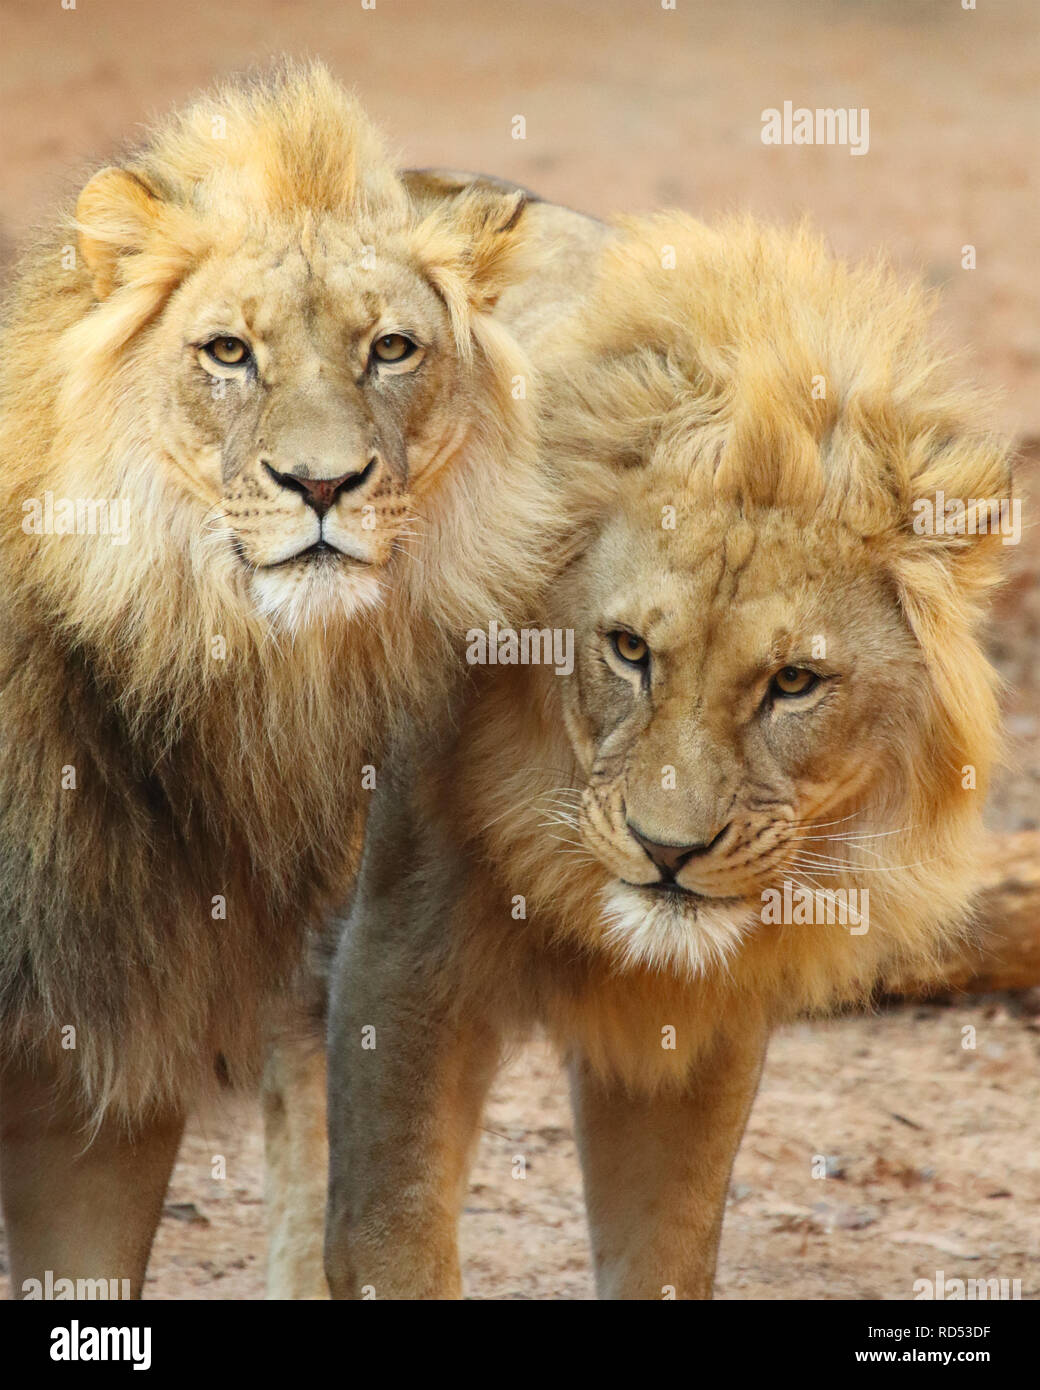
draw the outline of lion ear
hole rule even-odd
[[[99,300],[107,297],[118,282],[121,257],[142,250],[159,214],[160,203],[153,193],[132,173],[124,169],[109,167],[94,175],[80,193],[76,206],[79,252],[93,277],[94,292]]]
[[[983,587],[999,576],[1005,546],[1017,543],[1020,536],[1021,500],[1013,496],[1011,450],[1007,440],[994,436],[965,436],[946,440],[911,483],[909,529],[915,534],[919,553],[929,553],[948,567],[952,576],[967,587]]]
[[[465,282],[467,297],[474,308],[480,311],[491,311],[503,291],[523,275],[522,256],[528,242],[527,230],[523,225],[523,214],[529,197],[523,189],[502,189],[490,184],[475,182],[444,206],[440,214],[451,226],[460,244],[459,257],[455,268]]]

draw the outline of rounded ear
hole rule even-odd
[[[527,237],[519,226],[529,198],[522,189],[504,191],[478,184],[463,193],[454,204],[459,229],[469,242],[465,259],[475,301],[489,308],[493,307],[499,296],[518,275],[518,255],[526,245]]]
[[[120,257],[141,250],[159,215],[160,203],[143,182],[128,170],[109,167],[94,175],[80,193],[76,206],[79,252],[92,275],[95,295],[99,300],[107,297],[118,282]]]
[[[529,239],[521,218],[529,197],[523,189],[503,189],[479,180],[440,202],[417,229],[419,255],[452,307],[453,319],[460,315],[463,305],[480,313],[492,310],[502,292],[526,273],[523,258]]]
[[[911,481],[909,530],[922,539],[918,544],[919,552],[928,552],[948,566],[952,575],[966,588],[987,586],[999,577],[1005,547],[1017,544],[1021,536],[1021,499],[1013,496],[1010,442],[998,436],[966,436],[948,439]]]

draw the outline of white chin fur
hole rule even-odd
[[[383,598],[382,584],[376,574],[362,570],[344,570],[338,567],[310,565],[305,569],[255,571],[250,579],[250,594],[257,611],[277,629],[295,634],[311,627],[352,622],[363,612],[379,605]]]
[[[604,945],[620,958],[625,967],[647,967],[666,971],[685,978],[695,978],[724,968],[756,921],[751,907],[730,902],[716,907],[699,900],[653,894],[629,885],[616,883],[604,889]]]

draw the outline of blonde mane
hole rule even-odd
[[[935,978],[950,941],[968,929],[985,786],[998,745],[997,681],[979,641],[986,597],[1001,573],[1001,536],[918,535],[912,527],[912,500],[939,491],[961,499],[1009,496],[1008,443],[985,429],[980,396],[958,382],[946,354],[929,339],[930,296],[904,284],[883,263],[846,267],[805,229],[792,233],[739,219],[711,229],[670,214],[623,224],[620,239],[606,251],[598,287],[582,309],[580,345],[573,345],[574,325],[562,325],[546,381],[550,398],[545,446],[566,472],[598,465],[605,475],[606,519],[659,522],[663,505],[676,506],[679,530],[728,521],[717,543],[739,549],[779,511],[884,576],[921,654],[926,675],[915,724],[900,731],[898,765],[855,805],[857,828],[887,825],[893,797],[905,814],[907,833],[872,841],[870,933],[756,923],[735,949],[705,946],[696,979],[674,970],[667,953],[626,969],[606,946],[600,909],[607,871],[587,854],[561,850],[566,818],[554,813],[577,773],[559,680],[543,669],[502,672],[488,681],[463,754],[468,827],[478,854],[527,905],[527,933],[476,934],[464,949],[474,990],[499,988],[523,1017],[535,992],[551,1000],[547,1025],[565,1048],[575,1036],[594,1065],[645,1086],[686,1075],[692,1057],[709,1045],[721,1020],[747,1012],[773,1021],[864,999],[907,972]],[[558,974],[545,996],[524,954],[533,933]],[[650,1043],[662,1021],[676,1024],[681,1042],[666,1055]],[[556,607],[551,621],[575,624],[579,615]]]
[[[520,272],[523,233],[483,247],[468,203],[429,212],[414,208],[366,117],[321,67],[289,67],[271,77],[229,85],[159,126],[125,162],[154,218],[146,242],[110,264],[98,248],[125,246],[129,230],[84,194],[77,213],[27,257],[9,293],[0,378],[1,499],[9,521],[0,544],[0,585],[5,613],[0,653],[4,753],[0,789],[0,1001],[6,1046],[56,1048],[63,1025],[78,1025],[74,1074],[98,1113],[110,1104],[128,1113],[206,1088],[218,1051],[234,1080],[256,1074],[263,1009],[294,971],[303,933],[344,894],[353,860],[348,850],[367,799],[361,777],[398,727],[439,707],[459,665],[465,628],[492,615],[521,615],[544,575],[558,514],[547,477],[536,465],[531,406],[512,397],[513,377],[535,378],[520,350],[488,317],[499,288]],[[244,235],[293,226],[302,238],[327,215],[346,219],[378,249],[422,268],[449,308],[472,410],[444,458],[415,486],[415,534],[400,543],[379,604],[354,619],[292,633],[274,630],[239,600],[234,557],[155,432],[140,389],[149,371],[147,331],[190,271]],[[134,522],[132,544],[116,547],[94,535],[28,535],[18,523],[26,501],[45,496],[127,499]]]

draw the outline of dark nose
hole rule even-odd
[[[269,476],[281,486],[302,496],[304,503],[314,509],[320,518],[328,512],[340,495],[358,488],[370,478],[376,469],[377,460],[374,456],[363,469],[331,478],[315,477],[300,473],[281,473],[265,461],[263,465]]]
[[[716,845],[728,829],[728,825],[723,827],[710,841],[687,845],[677,845],[663,844],[650,839],[629,822],[627,829],[644,850],[658,869],[669,878],[673,878],[690,859],[706,853]]]

